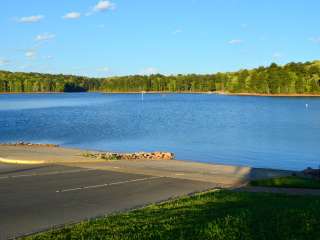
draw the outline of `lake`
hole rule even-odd
[[[69,93],[71,94],[0,94],[0,142],[15,142],[19,140],[38,143],[50,143],[59,144],[63,146],[97,150],[126,152],[139,151],[170,151],[176,154],[177,159],[184,160],[274,168],[300,170],[309,166],[317,168],[320,164],[320,98],[253,97],[247,96],[227,96],[211,94],[144,94],[143,99],[141,94]]]

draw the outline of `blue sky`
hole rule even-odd
[[[136,74],[149,74],[159,72],[165,74],[190,73],[211,73],[221,71],[231,71],[243,68],[250,68],[275,62],[282,64],[293,61],[306,61],[320,59],[320,13],[320,0],[264,0],[260,1],[246,0],[170,0],[153,1],[147,0],[113,0],[109,1],[89,0],[66,0],[62,1],[40,0],[26,0],[22,1],[0,0],[0,69],[14,71],[61,73],[94,76],[106,76]]]

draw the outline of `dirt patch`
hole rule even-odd
[[[20,142],[12,143],[8,143],[0,144],[0,146],[27,146],[34,147],[32,146],[41,147],[59,147],[59,145],[53,144],[40,144],[27,142],[19,141]]]

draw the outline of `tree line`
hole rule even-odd
[[[103,92],[138,92],[142,91],[175,92],[213,92],[217,91],[235,93],[281,94],[320,94],[320,61],[312,61],[314,62],[296,63],[291,63],[281,66],[273,63],[268,67],[261,67],[249,70],[244,69],[236,72],[230,72],[210,74],[165,75],[157,74],[148,76],[144,75],[137,75],[103,78],[93,78],[69,75],[59,75],[49,74],[0,71],[0,92],[94,92],[98,91]]]

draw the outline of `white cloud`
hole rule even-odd
[[[55,34],[47,33],[42,33],[44,34],[40,34],[36,36],[35,40],[38,41],[45,41],[50,40],[54,38],[55,38]]]
[[[233,39],[229,41],[228,44],[235,45],[243,43],[243,40],[237,39]]]
[[[311,41],[315,43],[320,44],[320,37],[314,37],[310,38]]]
[[[175,29],[177,30],[173,31],[174,36],[175,35],[183,32],[182,31],[181,29]]]
[[[103,1],[99,1],[93,8],[93,10],[97,12],[101,11],[112,10],[115,8],[115,4],[110,1],[106,0],[101,0]]]
[[[10,63],[10,61],[6,59],[0,59],[0,66],[6,65]]]
[[[149,67],[144,69],[139,73],[142,75],[150,75],[159,73],[159,70],[157,68],[153,67]]]
[[[32,50],[28,50],[30,51],[25,52],[25,56],[30,59],[34,59],[36,56],[36,51]]]
[[[66,14],[62,17],[65,19],[79,19],[81,17],[81,13],[77,12],[71,12]]]
[[[90,16],[97,12],[101,12],[109,10],[114,10],[115,8],[115,4],[113,2],[106,0],[103,0],[99,1],[96,5],[92,7],[90,11],[85,14],[85,16]]]
[[[40,21],[45,17],[42,15],[33,15],[35,16],[21,17],[22,18],[18,19],[18,22],[23,23],[35,23]]]
[[[53,59],[53,56],[49,55],[47,56],[45,56],[44,59],[49,60]]]

